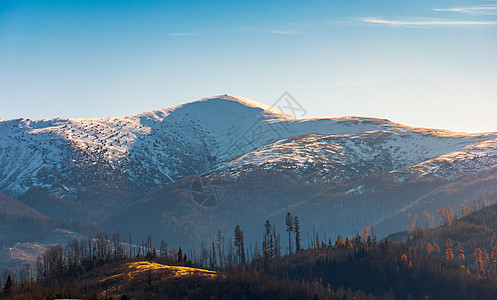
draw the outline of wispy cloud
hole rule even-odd
[[[436,19],[427,19],[405,20],[392,20],[380,18],[362,18],[361,21],[366,23],[370,23],[377,24],[403,27],[418,27],[441,26],[493,26],[497,25],[497,21],[478,21],[458,20]]]
[[[468,7],[444,8],[438,8],[432,9],[433,11],[444,12],[453,12],[469,14],[480,15],[493,15],[497,14],[497,6],[495,5],[486,5],[482,6]]]

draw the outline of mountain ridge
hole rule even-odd
[[[119,220],[130,212],[145,199],[157,199],[148,209],[157,209],[156,224],[169,229],[182,223],[172,212],[187,209],[184,220],[194,218],[209,231],[216,231],[216,223],[226,231],[240,219],[281,218],[284,211],[301,207],[308,217],[327,225],[349,233],[393,215],[433,190],[464,179],[467,174],[481,174],[497,165],[497,133],[465,133],[407,126],[384,119],[359,117],[301,119],[248,99],[225,94],[205,98],[173,107],[123,117],[107,118],[30,120],[22,119],[0,121],[0,192],[18,198],[41,213],[56,219],[102,225],[110,231],[115,230],[112,220]],[[369,216],[352,217],[349,221],[336,213],[351,214],[350,206],[361,207],[362,213],[377,211]],[[397,191],[402,199],[379,192],[380,187]],[[326,220],[326,211],[345,224]],[[431,199],[430,209],[447,202]],[[480,192],[480,185],[474,185],[466,195]],[[402,215],[391,229],[402,227]],[[164,197],[157,191],[168,191],[170,196]],[[294,192],[278,194],[278,188]],[[410,195],[400,192],[403,188],[412,191]],[[320,214],[311,211],[313,207],[320,207]],[[386,208],[379,213],[374,205]],[[455,202],[459,203],[469,199],[456,198]],[[263,208],[269,201],[275,202],[268,208]],[[308,229],[313,225],[308,222],[302,226]],[[172,207],[163,206],[166,200]],[[219,221],[224,216],[228,216],[226,221]],[[252,226],[246,221],[243,226]]]

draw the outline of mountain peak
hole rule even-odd
[[[208,97],[203,98],[197,101],[207,101],[217,99],[231,101],[233,101],[247,106],[264,108],[268,108],[270,107],[266,105],[261,103],[244,97],[227,94],[219,94],[221,95],[216,95]]]
[[[201,103],[205,102],[214,103],[219,101],[235,103],[250,108],[258,108],[262,110],[267,113],[269,113],[273,115],[282,116],[286,118],[292,118],[292,116],[286,113],[285,113],[278,109],[262,103],[244,97],[227,94],[219,94],[221,95],[216,95],[208,97],[203,98],[186,104],[184,105]]]

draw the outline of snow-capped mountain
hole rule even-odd
[[[0,139],[1,189],[16,194],[21,194],[36,185],[47,187],[60,195],[68,194],[84,181],[92,182],[105,177],[118,177],[144,188],[148,186],[158,187],[186,175],[204,171],[217,159],[216,155],[227,154],[227,148],[256,118],[274,119],[272,115],[245,99],[226,96],[209,98],[168,109],[160,110],[133,116],[99,119],[58,119],[36,121],[23,119],[15,120],[1,120],[0,125]],[[79,182],[75,180],[74,173],[83,177]]]
[[[413,128],[378,119],[351,117],[347,118],[295,120],[262,104],[239,97],[224,95],[208,98],[171,108],[125,117],[98,119],[4,120],[0,120],[0,191],[16,196],[21,195],[34,186],[46,187],[60,196],[69,196],[83,186],[102,181],[118,186],[131,185],[136,189],[149,191],[188,175],[201,174],[210,170],[230,169],[236,166],[253,165],[257,166],[285,162],[296,167],[311,164],[337,164],[354,168],[356,163],[369,165],[367,173],[383,170],[390,170],[422,163],[428,160],[457,151],[462,151],[477,142],[487,141],[471,147],[482,154],[494,143],[486,140],[497,137],[495,134],[460,134],[443,131]]]
[[[158,234],[176,232],[177,240],[185,236],[191,239],[214,233],[217,228],[228,230],[236,223],[252,228],[254,237],[266,218],[280,218],[286,210],[302,213],[303,226],[331,226],[339,232],[349,234],[368,224],[387,224],[382,233],[399,229],[409,209],[422,213],[423,208],[432,212],[452,201],[458,205],[484,190],[493,196],[494,189],[482,183],[486,177],[491,183],[497,162],[497,133],[472,134],[411,127],[381,119],[358,117],[348,117],[324,119],[297,119],[284,112],[242,97],[220,95],[169,108],[132,116],[98,119],[0,120],[0,192],[16,198],[50,218],[99,224],[110,230],[123,226],[123,231],[137,230],[141,233],[156,229]],[[449,184],[466,182],[467,193],[458,198],[441,196],[437,199],[428,195],[433,193],[441,195]],[[147,224],[138,229],[134,224]]]
[[[20,197],[34,187],[42,187],[57,197],[71,200],[84,199],[95,202],[104,197],[108,203],[108,191],[118,192],[120,196],[114,206],[121,207],[128,205],[133,199],[184,176],[204,172],[217,162],[237,156],[250,147],[256,147],[280,138],[279,131],[270,131],[251,145],[239,142],[239,138],[257,121],[267,127],[266,123],[289,117],[271,112],[268,107],[243,98],[225,95],[205,99],[172,108],[160,110],[133,116],[99,119],[58,119],[36,121],[21,119],[0,121],[0,191],[12,196]],[[93,191],[88,195],[88,189]]]

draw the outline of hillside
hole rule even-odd
[[[70,297],[101,299],[111,297],[125,299],[175,298],[206,299],[350,299],[449,299],[491,299],[497,292],[497,280],[493,277],[482,278],[456,266],[435,258],[410,251],[402,245],[385,242],[378,244],[368,238],[366,243],[358,237],[350,241],[337,242],[335,246],[323,243],[290,255],[270,257],[261,256],[260,252],[250,261],[243,265],[229,267],[211,266],[214,270],[206,270],[199,262],[200,256],[195,255],[192,261],[183,262],[175,259],[182,255],[171,251],[158,257],[152,252],[147,252],[148,259],[139,258],[129,259],[110,256],[103,261],[94,256],[92,260],[73,261],[69,259],[73,254],[66,249],[54,247],[47,253],[44,268],[51,273],[43,275],[40,281],[26,284],[10,290],[8,299],[18,299],[22,297]],[[212,262],[213,256],[207,253],[207,259]]]
[[[483,256],[487,255],[488,260],[484,258],[484,264],[483,269],[487,272],[496,272],[495,266],[493,260],[492,253],[497,254],[493,248],[497,243],[497,194],[491,195],[483,195],[479,197],[479,201],[484,200],[481,198],[489,198],[494,204],[482,208],[483,202],[479,202],[477,210],[471,212],[467,211],[458,211],[454,208],[455,213],[461,215],[449,223],[448,222],[432,228],[422,229],[422,235],[423,251],[441,259],[447,260],[446,251],[450,247],[454,255],[453,262],[457,264],[472,266],[476,269],[474,252],[476,248],[481,249]],[[418,237],[419,233],[415,232],[405,232],[393,234],[387,237],[387,239],[404,242],[409,247],[415,249],[418,243]],[[429,251],[428,244],[432,245],[436,244],[440,247],[440,251],[433,250]],[[464,259],[458,256],[460,252],[455,249],[460,245],[464,255]],[[447,240],[451,239],[451,246],[448,247]]]
[[[44,235],[50,226],[49,218],[18,200],[0,193],[0,249],[5,246],[18,241],[26,241],[35,240]]]
[[[424,211],[435,216],[433,226],[442,220],[436,217],[439,209],[448,205],[458,207],[462,204],[470,204],[483,190],[490,195],[496,194],[497,178],[494,169],[476,174],[466,174],[456,179],[432,178],[413,178],[401,182],[390,172],[375,173],[352,181],[331,184],[326,181],[318,181],[308,182],[291,169],[254,170],[234,176],[225,175],[189,176],[151,193],[121,213],[101,225],[110,233],[117,229],[142,237],[149,233],[158,238],[162,238],[172,245],[185,245],[196,248],[200,242],[208,243],[215,239],[215,233],[219,228],[226,235],[237,224],[246,229],[247,239],[253,242],[259,238],[263,223],[267,218],[272,222],[281,224],[287,211],[300,216],[302,231],[306,236],[315,231],[335,239],[338,234],[352,235],[364,228],[373,225],[374,231],[378,238],[383,238],[395,231],[402,231],[409,227],[408,213],[418,214],[420,222]],[[489,197],[486,201],[487,205],[494,199]]]
[[[21,264],[26,264],[35,265],[38,257],[44,253],[50,246],[61,244],[65,244],[75,238],[84,236],[86,234],[95,233],[99,230],[92,225],[77,224],[65,222],[48,217],[26,205],[22,202],[16,199],[0,194],[0,270],[5,270],[11,268],[17,268]],[[81,233],[73,232],[77,231]]]

